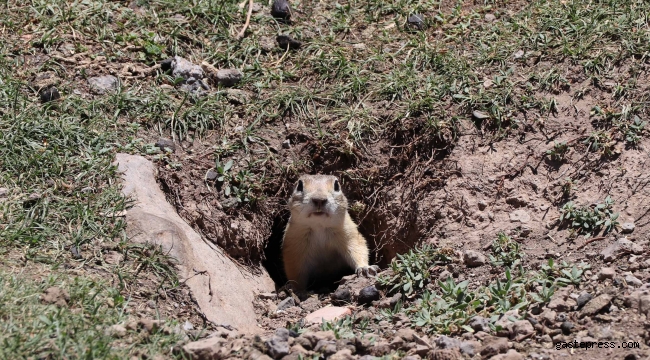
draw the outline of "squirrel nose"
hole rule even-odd
[[[318,208],[320,208],[324,207],[328,200],[326,199],[328,198],[312,198],[312,201],[314,205]]]

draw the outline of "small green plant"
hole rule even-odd
[[[640,140],[641,136],[645,130],[646,125],[647,127],[647,122],[641,120],[638,116],[634,116],[633,122],[629,124],[620,124],[619,127],[620,131],[624,134],[626,143],[627,143],[633,146],[636,146]]]
[[[619,224],[618,219],[619,214],[612,211],[612,207],[614,202],[609,195],[603,202],[596,204],[593,208],[589,207],[578,207],[571,201],[565,204],[560,210],[561,214],[560,221],[568,223],[569,227],[577,231],[585,234],[585,236],[590,236],[599,232],[604,229],[605,234],[616,228]]]
[[[554,161],[564,161],[566,156],[570,149],[570,148],[566,142],[561,142],[559,143],[555,143],[553,148],[546,151],[546,154]]]
[[[378,279],[380,285],[387,287],[391,286],[389,293],[398,291],[408,296],[422,291],[430,281],[431,274],[429,269],[435,265],[440,264],[448,263],[451,259],[442,252],[429,245],[425,245],[411,250],[405,254],[398,254],[396,259],[391,264],[392,274],[387,276],[383,276]]]
[[[593,152],[598,152],[605,156],[610,156],[614,154],[614,141],[613,141],[610,133],[600,130],[592,133],[583,143],[587,145],[588,149]]]
[[[501,266],[512,267],[517,265],[523,259],[524,255],[520,248],[519,244],[504,233],[500,232],[492,244],[492,249],[493,255],[489,255],[490,261],[493,266]]]

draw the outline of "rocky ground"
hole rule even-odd
[[[2,358],[336,358],[641,359],[648,357],[650,293],[648,158],[649,4],[636,0],[600,1],[543,0],[533,1],[263,1],[58,1],[5,2],[1,4],[0,83],[0,334]],[[284,288],[280,242],[287,219],[286,198],[300,173],[325,173],[337,175],[350,202],[350,213],[369,242],[372,260],[384,270],[377,279],[345,277],[334,292],[295,294]],[[115,164],[117,153],[138,154],[156,163],[158,185],[178,214],[244,278],[255,276],[274,281],[276,289],[254,295],[256,335],[210,319],[204,305],[228,292],[228,286],[214,287],[208,271],[177,262],[170,249],[136,241],[127,220],[134,207]],[[206,299],[197,296],[196,286],[203,281]]]

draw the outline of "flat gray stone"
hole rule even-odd
[[[92,92],[96,94],[101,95],[111,92],[116,91],[119,84],[119,80],[115,76],[109,75],[94,77],[88,79],[88,83]]]

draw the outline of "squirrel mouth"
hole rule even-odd
[[[321,210],[317,210],[319,211],[314,211],[308,216],[311,217],[312,215],[317,216],[330,216],[327,213]]]

